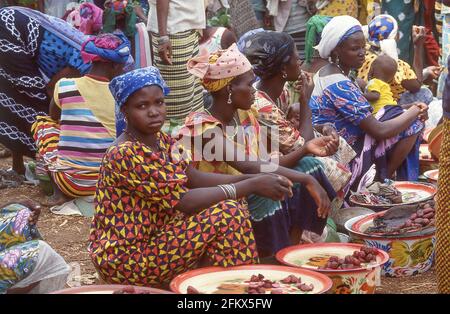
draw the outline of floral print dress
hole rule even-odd
[[[13,204],[0,209],[0,294],[5,293],[9,289],[31,274],[35,267],[39,256],[39,244],[38,240],[40,236],[35,226],[30,226],[28,222],[31,212],[27,207],[17,204]]]
[[[279,154],[285,155],[305,145],[305,141],[301,134],[287,118],[287,113],[290,106],[292,97],[291,97],[287,84],[280,96],[276,101],[272,100],[268,94],[261,90],[257,90],[254,103],[252,107],[257,113],[258,122],[262,125],[271,129],[275,129],[278,133],[278,140]],[[349,181],[351,176],[350,171],[346,165],[355,157],[355,153],[347,144],[343,138],[340,138],[340,145],[339,150],[334,156],[326,157],[314,157],[320,165],[327,178],[336,192],[341,192]],[[315,136],[321,136],[317,131]],[[276,142],[272,138],[272,143]]]

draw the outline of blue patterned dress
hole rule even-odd
[[[313,125],[328,123],[334,124],[338,132],[357,153],[357,157],[352,162],[352,178],[350,182],[352,190],[358,190],[366,174],[370,176],[370,169],[374,164],[376,171],[375,180],[383,182],[387,177],[387,155],[394,148],[396,143],[405,138],[422,132],[424,125],[417,119],[405,130],[393,137],[382,141],[377,141],[361,129],[360,125],[363,120],[372,115],[372,108],[357,85],[342,73],[319,77],[320,70],[314,77],[315,86],[309,104],[312,111]],[[397,180],[417,181],[419,173],[419,157],[420,135],[415,146],[397,172]],[[400,115],[405,111],[399,106],[386,106],[377,113],[376,118],[380,121],[387,121]]]

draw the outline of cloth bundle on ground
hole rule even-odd
[[[39,283],[29,293],[48,293],[64,288],[70,269],[62,257],[53,250],[46,242],[42,241],[39,233],[35,225],[31,225],[28,220],[31,214],[31,210],[25,206],[20,204],[12,204],[0,209],[0,294],[6,293],[10,289],[26,288],[34,284]]]
[[[92,3],[82,3],[79,7],[72,10],[65,19],[69,23],[73,26],[78,29],[82,32],[87,35],[92,35],[98,33],[102,29],[103,23],[103,10]]]

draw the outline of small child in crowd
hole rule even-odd
[[[366,91],[364,94],[365,98],[369,101],[373,108],[373,116],[382,108],[388,105],[397,105],[397,102],[393,99],[393,94],[390,87],[390,83],[394,78],[397,71],[397,64],[396,60],[386,55],[380,55],[372,64],[369,76],[370,79],[366,87]]]
[[[286,116],[287,120],[292,123],[292,124],[298,131],[300,128],[300,103],[296,102],[289,106]]]

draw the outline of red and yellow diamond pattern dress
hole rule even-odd
[[[215,265],[224,267],[256,263],[258,259],[255,241],[247,210],[241,203],[231,200],[221,202],[192,216],[188,216],[173,209],[188,190],[186,186],[187,181],[186,170],[188,163],[180,158],[180,154],[174,150],[175,141],[163,133],[159,133],[160,152],[155,152],[145,145],[138,142],[125,142],[111,147],[107,152],[102,163],[95,200],[96,206],[90,234],[90,254],[94,264],[104,280],[109,283],[149,286],[158,286],[169,283],[176,275],[196,267],[201,258],[206,257]]]

